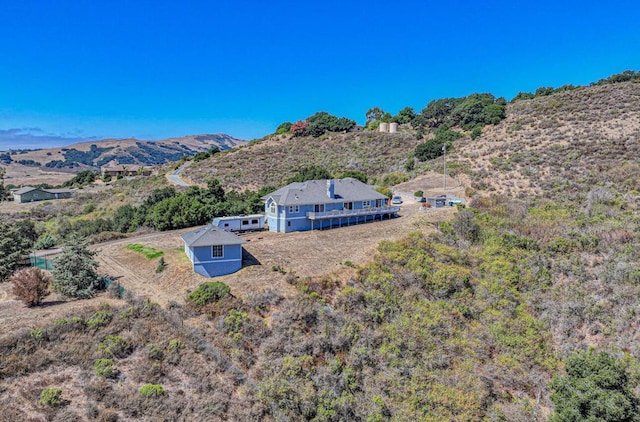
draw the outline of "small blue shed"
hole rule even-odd
[[[181,237],[185,243],[185,252],[191,261],[195,272],[207,277],[212,277],[234,273],[242,268],[242,244],[247,242],[235,234],[221,229],[212,225],[209,225],[197,230],[183,234]]]

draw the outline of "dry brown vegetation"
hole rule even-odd
[[[0,288],[0,321],[10,331],[0,337],[0,413],[12,420],[326,420],[475,420],[546,421],[553,411],[549,381],[560,372],[567,356],[591,346],[608,351],[631,365],[636,390],[639,370],[640,256],[638,204],[639,190],[640,84],[623,83],[575,90],[511,104],[504,123],[485,129],[480,139],[460,139],[451,158],[456,178],[446,181],[452,192],[474,194],[470,210],[461,210],[452,220],[453,208],[418,213],[416,204],[406,204],[399,219],[339,229],[294,234],[258,233],[247,235],[247,266],[238,273],[219,278],[231,287],[232,296],[196,316],[183,306],[185,293],[206,279],[191,273],[177,233],[150,233],[134,240],[163,251],[167,267],[161,274],[154,273],[157,263],[125,248],[130,239],[101,244],[100,270],[116,276],[125,289],[125,301],[105,297],[81,302],[57,302],[57,297],[46,298],[44,308],[26,308]],[[382,134],[340,134],[318,139],[270,138],[204,161],[190,174],[194,181],[218,176],[226,187],[241,188],[277,184],[301,165],[321,164],[334,172],[350,168],[377,175],[402,168],[416,141],[404,136],[405,145]],[[426,195],[441,194],[442,175],[426,174],[395,187],[400,193],[424,190]],[[49,408],[37,403],[42,389],[59,387],[63,389],[63,405]],[[162,385],[166,394],[145,398],[138,390],[147,383]],[[363,141],[369,135],[387,155],[381,157]],[[100,375],[94,366],[98,359],[103,360]]]
[[[46,164],[54,160],[65,161],[65,151],[71,149],[86,153],[93,147],[108,149],[92,160],[94,166],[100,160],[106,157],[119,157],[128,159],[127,163],[140,164],[147,164],[140,161],[145,152],[138,145],[148,146],[151,150],[163,147],[165,152],[184,152],[188,155],[193,155],[197,152],[206,151],[215,146],[223,148],[231,148],[245,143],[246,142],[224,134],[214,134],[212,135],[194,135],[155,141],[147,141],[135,139],[108,139],[96,141],[88,141],[60,147],[34,150],[17,150],[11,152],[11,158],[15,162],[7,166],[10,172],[17,173],[26,173],[36,176],[43,180],[42,176],[56,174],[55,170],[45,168]],[[30,160],[40,164],[40,166],[23,166],[16,162],[20,160]],[[7,183],[19,184],[15,182],[24,181],[21,177],[13,181],[9,179]],[[79,169],[85,168],[90,163],[85,163]],[[115,158],[111,164],[119,164]]]
[[[310,165],[317,165],[325,168],[334,175],[349,170],[363,171],[371,178],[394,171],[403,169],[409,156],[419,142],[414,135],[403,133],[391,134],[366,131],[342,134],[328,133],[318,138],[310,137],[291,137],[287,135],[271,136],[259,141],[252,142],[245,146],[224,152],[194,165],[185,171],[184,177],[198,183],[203,183],[207,178],[214,177],[220,179],[223,186],[235,189],[257,189],[264,186],[281,186],[285,180],[295,174],[298,169]]]
[[[530,100],[521,100],[509,105],[506,119],[499,125],[484,128],[482,136],[474,140],[468,138],[458,141],[452,157],[469,176],[473,188],[512,196],[561,194],[572,196],[587,187],[599,184],[624,185],[631,190],[640,191],[640,165],[636,159],[640,154],[640,84],[627,82],[578,89]]]

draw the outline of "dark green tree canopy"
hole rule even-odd
[[[566,365],[566,376],[555,376],[549,387],[556,391],[550,396],[555,406],[555,411],[549,421],[554,422],[570,422],[574,421],[603,422],[635,422],[640,421],[640,408],[638,398],[633,392],[627,371],[627,366],[620,360],[604,352],[596,353],[591,349],[568,358]]]
[[[382,109],[378,107],[373,107],[368,110],[365,115],[366,119],[366,125],[367,125],[371,122],[376,121],[380,121],[386,112]]]
[[[470,130],[480,125],[492,124],[496,124],[506,117],[506,100],[501,97],[496,99],[492,94],[472,94],[466,97],[456,98],[447,98],[431,101],[412,121],[412,125],[416,128],[434,128],[459,126],[466,130]]]
[[[415,110],[411,107],[404,107],[395,117],[394,115],[393,121],[397,122],[399,124],[406,124],[410,123],[415,119],[416,115]]]
[[[38,236],[34,228],[34,222],[27,220],[22,220],[11,226],[0,222],[0,282],[6,281],[16,269],[20,260],[27,255],[35,242]]]
[[[61,256],[54,260],[54,268],[52,272],[54,290],[62,295],[73,298],[91,298],[102,286],[102,281],[96,270],[98,265],[94,258],[97,252],[88,249],[86,240],[76,237],[72,237],[66,246],[63,248]]]
[[[98,177],[96,173],[90,170],[83,170],[71,179],[65,182],[62,186],[66,187],[77,186],[84,186],[93,183],[96,179]]]
[[[441,129],[436,130],[436,137],[416,146],[414,156],[420,161],[425,161],[439,157],[443,155],[443,146],[450,147],[454,141],[462,137],[460,133],[453,130],[440,128]]]
[[[323,167],[315,165],[311,165],[300,168],[295,175],[287,179],[285,183],[299,182],[303,182],[309,180],[314,180],[331,179],[332,177],[331,173]]]
[[[327,132],[342,132],[351,130],[356,124],[356,122],[344,117],[339,118],[326,112],[318,112],[306,119],[308,125],[305,130],[305,135],[310,135],[316,137],[320,136]]]
[[[292,124],[291,122],[283,122],[285,123],[281,123],[277,128],[275,132],[277,134],[282,134],[289,133],[291,128]]]

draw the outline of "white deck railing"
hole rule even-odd
[[[385,206],[383,207],[374,207],[350,210],[335,210],[324,212],[309,212],[306,214],[308,218],[312,220],[319,219],[338,218],[345,217],[353,217],[395,213],[399,212],[400,207],[396,206]]]

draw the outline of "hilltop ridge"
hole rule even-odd
[[[215,147],[224,150],[243,145],[245,141],[221,133],[193,135],[154,141],[140,140],[134,138],[126,139],[108,139],[97,141],[89,141],[77,143],[62,147],[33,150],[27,150],[13,149],[0,154],[0,162],[5,165],[12,164],[23,165],[45,169],[69,169],[98,168],[104,165],[119,164],[156,165],[178,160],[186,156],[192,156],[198,153],[207,151]]]

